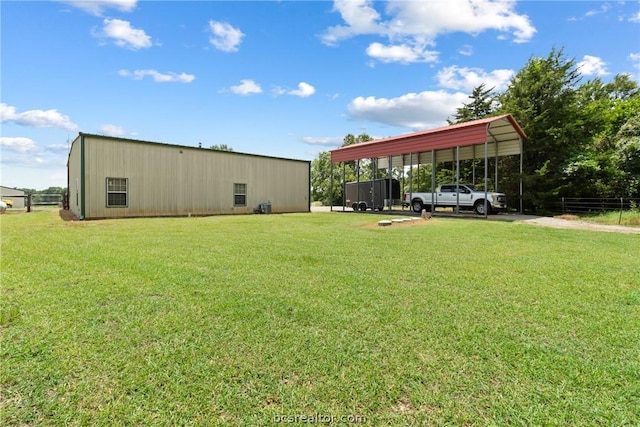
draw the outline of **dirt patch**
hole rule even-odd
[[[559,219],[572,221],[576,221],[580,220],[580,217],[576,216],[577,215],[564,214],[559,216],[553,217]]]
[[[76,215],[71,211],[70,210],[60,209],[59,214],[62,220],[65,221],[78,221],[78,219]]]

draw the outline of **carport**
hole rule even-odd
[[[525,135],[522,129],[510,114],[499,116],[491,117],[414,133],[360,143],[331,150],[332,172],[335,163],[343,163],[343,196],[345,191],[346,162],[355,161],[359,162],[363,159],[370,159],[377,169],[387,169],[389,179],[393,167],[400,168],[418,166],[426,164],[432,164],[431,192],[435,192],[436,182],[436,163],[441,162],[454,162],[455,182],[459,183],[460,160],[484,159],[484,179],[485,199],[489,182],[489,158],[495,158],[494,179],[494,190],[498,192],[498,158],[503,156],[520,155],[520,174],[522,174],[523,166],[522,154]],[[522,178],[519,180],[519,211],[523,212],[522,196],[523,192]],[[392,207],[390,202],[388,206],[390,212]],[[475,182],[475,163],[473,171]],[[343,200],[343,211],[346,206]],[[409,194],[414,191],[410,187]]]

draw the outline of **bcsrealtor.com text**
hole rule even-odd
[[[273,419],[274,423],[278,423],[287,424],[291,423],[320,424],[332,424],[337,422],[342,423],[367,423],[367,417],[360,415],[339,415],[317,414],[305,414],[287,415],[283,414],[281,415],[275,415]]]

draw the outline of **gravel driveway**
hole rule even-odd
[[[586,221],[529,215],[509,214],[490,215],[489,220],[494,220],[511,221],[540,226],[568,229],[576,229],[633,234],[640,234],[640,227],[636,227],[617,225],[606,225],[587,222]],[[331,210],[329,206],[311,206],[311,212],[330,212]],[[334,206],[333,212],[342,212],[342,206]],[[409,211],[397,212],[398,216],[413,214]],[[345,212],[353,212],[351,208],[347,208]],[[475,218],[470,213],[469,218]]]

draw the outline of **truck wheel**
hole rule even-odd
[[[478,200],[474,205],[474,210],[476,214],[481,215],[485,215],[485,201],[483,200]],[[491,207],[488,201],[486,205],[487,209],[487,214],[491,214]]]
[[[359,205],[359,207],[360,211],[365,212],[367,209],[367,204],[363,202],[362,201]]]
[[[353,203],[352,206],[351,206],[354,211],[357,211],[358,209],[358,205],[357,203]]]
[[[423,204],[421,200],[417,199],[416,199],[412,201],[412,208],[413,212],[418,213],[420,213],[421,212],[423,208]]]

